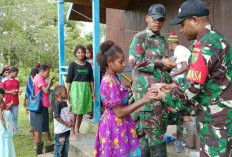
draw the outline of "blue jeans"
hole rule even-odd
[[[54,157],[68,157],[69,145],[69,143],[70,131],[66,131],[66,132],[59,134],[55,134],[55,140],[54,153]]]
[[[13,105],[11,111],[12,115],[13,127],[13,133],[15,133],[13,134],[18,133],[18,105]]]

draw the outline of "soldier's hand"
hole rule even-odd
[[[176,89],[177,87],[177,85],[173,83],[171,84],[161,83],[160,86],[160,88],[159,88],[162,92],[166,94]]]
[[[160,87],[158,90],[158,93],[155,99],[157,101],[161,101],[163,97],[165,94],[163,91],[162,92]]]
[[[158,93],[156,92],[158,91],[151,90],[153,91],[150,91],[146,94],[145,94],[143,98],[144,98],[145,103],[152,101],[150,100],[155,100],[156,97]]]
[[[171,61],[167,58],[163,58],[162,60],[164,69],[169,69],[170,70],[176,67],[177,66],[176,63]]]

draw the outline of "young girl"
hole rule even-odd
[[[64,100],[68,99],[67,98],[67,91],[65,87],[66,86],[63,86],[59,85],[55,87],[54,92],[56,102],[55,102],[53,110],[54,120],[54,128],[55,140],[54,153],[54,157],[68,157],[69,144],[70,128],[71,128],[73,124],[71,120],[70,119],[70,115],[67,103]]]
[[[150,92],[146,94],[143,98],[136,102],[128,106],[128,100],[129,96],[128,92],[127,87],[123,86],[119,80],[117,76],[118,73],[122,73],[125,67],[125,56],[121,48],[113,43],[112,41],[106,41],[101,44],[100,48],[101,52],[97,56],[97,61],[100,66],[106,68],[106,72],[102,79],[101,84],[100,91],[101,95],[101,99],[105,108],[105,110],[100,120],[98,129],[96,137],[95,146],[94,157],[130,157],[134,156],[138,157],[141,156],[138,139],[131,116],[129,114],[136,110],[144,104],[150,102],[155,98],[156,94]]]
[[[41,134],[42,132],[46,132],[49,133],[49,126],[48,107],[52,106],[51,105],[49,100],[50,88],[52,85],[55,77],[53,74],[50,78],[49,82],[47,84],[46,80],[49,76],[50,71],[50,67],[48,65],[44,64],[43,64],[38,68],[39,73],[37,74],[36,75],[34,79],[33,84],[35,88],[35,94],[37,94],[41,89],[42,91],[42,103],[43,107],[42,112],[35,112],[34,118],[35,118],[34,128],[35,142],[36,146],[36,150],[37,154],[38,154],[42,153],[43,143],[42,141],[41,143]]]
[[[86,46],[86,59],[87,57],[86,61],[88,61],[91,65],[92,67],[93,65],[93,51],[92,44],[90,44]]]
[[[70,64],[69,66],[67,78],[66,80],[67,84],[67,91],[69,99],[69,101],[71,104],[72,122],[73,120],[74,124],[71,130],[71,135],[70,140],[78,140],[80,139],[75,136],[85,137],[86,136],[79,131],[83,116],[83,115],[92,111],[92,101],[95,100],[94,87],[94,83],[92,68],[90,63],[85,61],[85,47],[81,46],[77,46],[75,49],[74,54],[75,55],[77,59]]]
[[[1,73],[0,74],[0,82],[1,82],[3,78],[4,80],[4,78],[9,76],[9,68],[10,68],[7,64],[3,69]]]
[[[4,78],[1,83],[1,88],[2,86],[5,90],[5,102],[6,108],[8,108],[7,104],[9,104],[12,100],[13,102],[13,104],[11,108],[10,109],[12,113],[13,129],[14,134],[19,135],[20,135],[18,131],[18,115],[19,95],[22,91],[20,89],[20,85],[19,81],[17,77],[19,71],[17,67],[11,67],[9,71],[9,76]]]
[[[4,103],[2,95],[0,95],[0,157],[14,157],[16,156],[15,151],[13,140],[13,134],[12,129],[13,131],[12,124],[12,119],[10,110],[3,110]]]

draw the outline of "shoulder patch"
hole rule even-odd
[[[189,70],[187,76],[187,80],[190,81],[198,83],[202,85],[206,84],[205,83],[205,81],[209,72],[208,68],[204,60],[202,53],[201,47],[201,43],[198,43],[194,45],[194,49],[193,49],[191,61]]]

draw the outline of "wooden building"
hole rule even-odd
[[[95,48],[94,55],[96,55],[97,50],[99,46],[99,40],[96,40],[99,35],[99,31],[98,26],[99,22],[106,24],[106,37],[108,40],[112,40],[122,48],[126,55],[126,60],[128,65],[129,53],[128,55],[130,41],[135,34],[145,29],[147,25],[145,18],[148,11],[149,6],[153,4],[159,3],[163,4],[166,8],[166,17],[167,21],[161,31],[161,34],[166,37],[169,37],[170,32],[174,31],[178,33],[180,37],[180,44],[181,44],[187,47],[191,45],[193,41],[186,41],[183,36],[179,33],[180,25],[172,26],[168,25],[168,21],[172,19],[176,16],[180,6],[185,0],[98,0],[61,0],[67,2],[73,2],[70,6],[68,11],[67,18],[69,20],[92,22],[92,10],[94,10],[94,22],[96,25],[94,28],[95,43],[93,44]],[[226,36],[232,45],[232,0],[204,0],[209,7],[210,11],[209,16],[211,23],[218,31]],[[99,95],[94,104],[94,122],[97,123],[100,118],[100,97]],[[99,89],[100,80],[95,78],[95,85],[99,85],[94,89],[97,90],[95,93],[100,93]],[[59,7],[60,12],[59,15],[63,15],[63,7],[60,2]],[[100,75],[96,71],[100,69],[94,66],[95,70],[95,76]],[[61,60],[60,69],[62,70],[64,62],[65,61]],[[100,5],[100,19],[98,16],[98,9]],[[63,24],[61,23],[59,27],[63,29]],[[126,74],[130,77],[130,71]],[[127,81],[123,80],[124,83],[129,84]],[[63,52],[59,54],[62,54],[60,58],[62,59]],[[61,17],[59,21],[64,21]],[[63,44],[63,41],[59,42]],[[63,45],[59,46],[62,48]],[[171,52],[168,54],[171,55]]]
[[[164,5],[166,9],[167,20],[162,30],[161,29],[161,34],[168,38],[169,33],[173,31],[178,32],[180,39],[180,43],[187,47],[191,45],[192,41],[186,41],[181,33],[179,32],[180,26],[172,26],[168,24],[168,21],[174,18],[177,14],[179,7],[185,0],[123,0],[100,0],[101,12],[101,22],[106,24],[106,39],[112,40],[116,43],[121,46],[126,55],[128,60],[128,54],[129,44],[133,35],[142,30],[146,28],[147,24],[145,20],[145,16],[147,13],[149,6],[156,3],[160,3]],[[221,33],[226,36],[232,45],[232,0],[204,0],[209,7],[210,11],[210,16],[209,14],[211,24]],[[67,0],[74,3],[73,8],[90,17],[92,16],[91,12],[91,0]],[[74,12],[70,13],[70,20],[91,21],[80,15]]]
[[[193,41],[189,41],[185,40],[183,36],[179,31],[181,25],[173,26],[169,25],[168,21],[172,19],[176,16],[180,6],[185,0],[100,0],[101,11],[100,16],[100,22],[106,24],[106,39],[112,40],[122,48],[126,55],[126,60],[128,65],[128,60],[129,56],[128,51],[130,42],[132,38],[136,33],[145,29],[147,25],[145,19],[149,6],[156,3],[162,3],[166,8],[166,17],[167,21],[161,31],[161,34],[167,38],[172,31],[177,32],[180,37],[180,44],[189,47]],[[221,33],[226,36],[232,45],[232,0],[203,0],[209,6],[210,12],[210,16],[209,14],[211,24]],[[82,14],[77,14],[77,12],[71,11],[69,18],[71,20],[86,21],[91,22],[91,20],[82,16],[85,15],[92,18],[91,0],[66,0],[75,3],[72,7],[74,11],[75,10]],[[169,52],[169,55],[172,55],[172,52]]]
[[[106,15],[107,35],[107,39],[113,40],[121,46],[128,57],[128,50],[130,41],[134,34],[146,28],[147,24],[145,20],[145,16],[150,5],[155,3],[159,3],[163,4],[166,8],[167,16],[167,21],[161,31],[161,34],[168,38],[169,33],[173,31],[179,32],[180,26],[172,26],[168,24],[168,21],[174,18],[177,14],[179,7],[184,0],[155,0],[157,1],[148,0],[144,1],[140,0],[131,0],[128,6],[127,10],[106,9]],[[205,0],[209,7],[210,11],[209,17],[212,24],[218,31],[226,36],[232,45],[232,0]],[[189,41],[185,40],[182,34],[178,33],[181,39],[180,43],[188,47],[192,44],[193,41]]]

